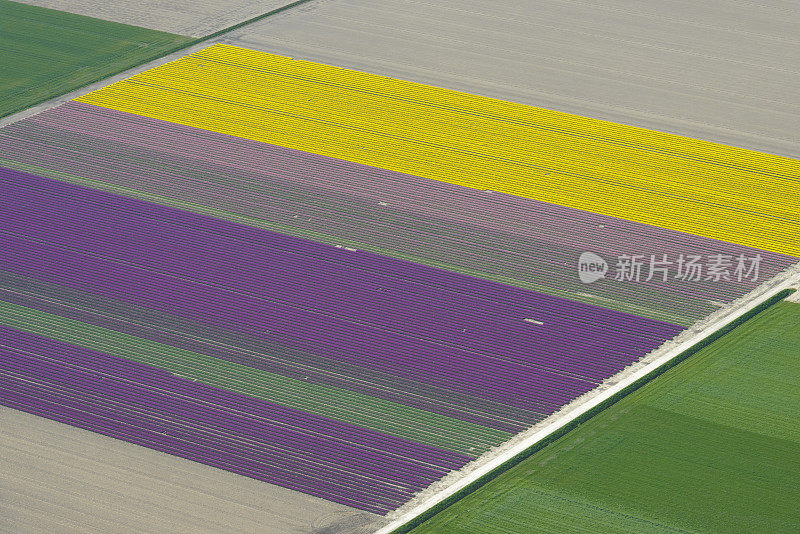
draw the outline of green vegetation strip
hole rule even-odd
[[[19,3],[7,0],[0,0],[0,48],[3,52],[3,59],[0,63],[0,117],[11,114],[178,50],[195,42],[192,38]]]
[[[133,26],[7,0],[0,0],[0,48],[3,52],[3,60],[0,64],[0,118],[15,113],[104,79],[205,41],[210,41],[227,33],[310,1],[298,0],[200,38],[195,38]]]
[[[0,302],[0,323],[9,327],[164,369],[174,374],[212,386],[245,394],[279,404],[456,452],[475,457],[510,438],[511,434],[350,391],[313,384],[222,360],[208,356],[5,302]]]
[[[796,532],[800,523],[800,387],[800,305],[788,302],[774,304],[792,291],[787,290],[682,354],[672,364],[636,384],[605,406],[605,411],[590,414],[557,435],[515,459],[516,466],[477,482],[466,492],[436,508],[438,515],[430,514],[401,530],[419,533],[588,532]]]

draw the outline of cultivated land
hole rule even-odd
[[[245,376],[241,374],[237,375],[239,371],[233,366],[226,365],[218,367],[222,371],[224,367],[224,373],[209,372],[210,368],[207,364],[210,360],[200,361],[202,358],[198,353],[192,353],[189,349],[179,350],[165,351],[166,347],[155,343],[145,343],[147,349],[143,355],[139,350],[137,345],[142,344],[141,338],[137,339],[133,335],[123,333],[122,335],[112,334],[102,329],[110,326],[110,324],[98,324],[90,326],[83,324],[77,324],[75,321],[65,320],[52,314],[48,314],[48,310],[53,311],[51,308],[39,310],[33,313],[30,309],[21,312],[12,308],[13,305],[5,307],[4,311],[10,311],[8,317],[14,317],[15,323],[21,318],[28,322],[22,326],[29,332],[40,332],[46,336],[64,341],[76,342],[80,341],[83,346],[88,347],[93,345],[96,350],[105,350],[112,354],[114,350],[119,354],[134,360],[144,361],[146,359],[152,362],[159,358],[166,352],[170,352],[169,358],[159,360],[159,364],[185,377],[191,377],[190,380],[198,380],[213,384],[216,379],[217,386],[232,390],[243,391],[243,383],[239,378]],[[264,393],[280,397],[279,402],[287,406],[293,406],[292,403],[296,403],[295,407],[306,408],[313,405],[313,410],[317,413],[327,412],[341,420],[355,421],[347,417],[360,416],[356,410],[351,410],[348,414],[346,403],[326,403],[326,399],[330,399],[330,396],[326,397],[331,390],[324,388],[316,388],[315,398],[311,399],[311,403],[299,407],[297,403],[305,403],[307,399],[301,398],[295,394],[302,387],[302,383],[297,380],[286,380],[286,377],[280,377],[266,373],[257,373],[259,376],[259,380],[266,379],[269,384],[269,388],[262,388],[261,393],[251,388],[247,393],[257,397]],[[677,131],[694,135],[694,131],[690,128],[698,128],[702,135],[711,138],[717,138],[710,134],[702,134],[703,131],[716,131],[715,135],[720,134],[719,128],[706,124],[700,125],[696,122],[688,122],[681,120],[672,122],[673,126],[677,125],[686,128],[682,130],[674,126],[673,131]],[[732,141],[726,137],[718,138],[721,140],[760,148],[762,147],[753,141],[755,139],[760,142],[764,140],[764,136],[759,137],[748,134],[744,136],[750,140],[746,142]],[[776,140],[774,137],[769,137],[767,144],[774,148],[767,148],[768,151],[783,153],[792,153],[789,151],[775,148],[785,141]],[[323,108],[333,108],[341,104],[335,100],[327,101],[316,101],[308,100],[312,103],[310,107],[319,106]],[[625,116],[624,112],[622,117],[607,117],[625,122],[636,123],[661,128],[654,123],[643,123],[633,119],[629,120],[624,118]],[[724,21],[712,8],[707,12],[695,13],[695,15],[714,15],[715,22]],[[708,219],[718,224],[722,220],[726,220],[722,225],[731,226],[737,226],[729,224],[725,217],[715,218]],[[796,206],[785,206],[789,216],[794,217],[796,214]],[[75,176],[63,176],[52,176],[70,181],[80,182],[81,178],[75,179]],[[341,51],[336,49],[336,47],[325,46],[325,53],[333,53],[337,54]],[[397,429],[404,425],[401,419],[398,423],[389,420],[389,424],[396,424],[395,433],[400,433]],[[635,530],[640,531],[651,524],[640,523],[635,525]],[[414,8],[418,8],[420,4],[413,4],[413,6],[409,6],[409,13],[414,13]],[[524,101],[524,99],[511,96],[505,96],[511,100]],[[334,64],[341,64],[352,65],[355,63],[343,63],[336,61],[330,61]],[[792,221],[784,223],[794,225],[798,221],[792,219]],[[552,107],[562,109],[569,109],[563,106],[559,107],[554,104]],[[98,335],[103,337],[102,342],[98,343],[97,338]],[[429,436],[428,438],[441,439],[441,436]],[[343,26],[342,21],[338,21],[339,30]],[[305,35],[304,42],[309,43],[308,35]],[[343,107],[345,114],[349,113],[349,108]],[[370,108],[366,110],[368,114],[376,110]],[[453,442],[447,444],[447,448],[453,448]],[[465,64],[474,65],[473,61],[465,61]],[[342,136],[344,138],[355,137],[351,134]],[[32,169],[22,168],[22,170],[31,170],[38,173],[37,169]],[[671,31],[669,35],[679,34],[680,32]],[[254,375],[248,370],[248,379]],[[472,8],[481,6],[467,6],[467,11]],[[403,409],[403,411],[410,414],[412,410]],[[324,7],[325,3],[320,3],[320,10]],[[677,93],[682,98],[686,96],[685,94]],[[475,90],[467,85],[467,89],[471,91]],[[725,120],[727,120],[724,113],[720,115]],[[795,248],[787,252],[796,253]],[[404,78],[413,78],[413,76],[401,76]],[[378,421],[378,424],[385,424],[385,421]],[[474,453],[481,449],[476,446]],[[592,115],[603,116],[599,112]],[[727,136],[731,132],[721,132]],[[190,363],[194,364],[200,363],[200,365],[186,365]],[[728,232],[727,228],[719,231]],[[317,35],[310,31],[309,35]],[[372,142],[376,144],[380,142],[373,140]],[[583,5],[581,9],[589,7]],[[449,87],[456,87],[456,85],[449,85]],[[496,524],[503,524],[499,520]],[[442,84],[434,82],[437,85],[446,85]],[[303,377],[294,377],[303,380]],[[761,82],[766,78],[762,76]],[[737,138],[735,134],[731,139]],[[490,93],[484,91],[484,95]],[[699,104],[693,107],[701,107]],[[497,143],[499,147],[503,143]],[[165,160],[171,160],[168,156]],[[203,211],[203,209],[197,209],[197,211]],[[312,2],[311,6],[317,5]],[[596,21],[601,19],[595,17]],[[247,222],[251,223],[254,221],[250,220]],[[116,171],[109,171],[110,174]],[[152,197],[147,200],[154,200]],[[306,56],[316,59],[316,57]],[[379,202],[379,206],[384,207]],[[691,211],[687,209],[687,214]],[[727,219],[733,220],[729,216]],[[766,239],[771,239],[768,235]],[[352,245],[352,243],[346,243],[345,244]],[[660,17],[655,16],[656,20]],[[367,70],[376,70],[374,69],[364,69]],[[487,438],[486,442],[491,441]],[[530,57],[535,54],[529,54]],[[583,83],[583,85],[592,85]],[[779,100],[783,102],[784,98]],[[382,111],[378,110],[380,115]],[[391,112],[386,115],[392,115]],[[647,118],[653,118],[648,115]],[[196,209],[197,205],[192,207]],[[421,442],[425,440],[420,438]],[[532,102],[537,103],[541,104],[541,102]],[[196,169],[191,170],[193,173]],[[559,30],[561,25],[559,22]],[[697,104],[697,100],[693,103]],[[688,107],[692,107],[691,103]],[[584,189],[583,193],[587,193]],[[130,190],[126,193],[130,194]],[[188,375],[184,374],[188,371]]]
[[[0,47],[3,51],[3,60],[0,64],[0,117],[13,113],[155,58],[191,41],[191,38],[22,4],[5,0],[0,0]]]
[[[586,393],[682,331],[682,327],[347,248],[339,248],[55,180],[4,169],[0,174],[2,229],[6,252],[0,260],[0,399],[3,404],[376,513],[385,514],[407,502],[421,490]]]
[[[308,495],[269,484],[50,420],[0,406],[0,532],[51,533],[130,533],[159,532],[299,534],[319,531],[339,534],[372,531],[382,520],[378,516]]]
[[[308,12],[290,12],[239,31],[229,42],[247,47],[480,94],[785,155],[800,156],[800,102],[798,96],[800,53],[800,11],[792,0],[752,3],[715,0],[696,2],[689,0],[606,0],[602,2],[547,0],[532,4],[515,0],[482,1],[478,0],[423,1],[413,0],[339,0],[309,4]]]
[[[800,304],[785,302],[775,305],[573,431],[421,525],[414,532],[482,533],[509,532],[664,532],[687,531],[724,532],[795,532],[800,524],[800,490],[796,482],[800,476],[800,356]]]
[[[169,175],[175,154],[222,149],[223,156],[186,164],[186,184],[206,173],[226,200],[254,199],[248,192],[303,168],[313,185],[333,167],[358,175],[383,172],[484,196],[512,193],[526,208],[543,201],[605,214],[580,224],[664,239],[679,246],[710,247],[677,229],[772,250],[770,265],[793,263],[785,233],[796,224],[790,179],[797,166],[789,159],[219,44],[96,91],[49,113],[68,144],[44,150],[35,145],[61,135],[36,119],[13,124],[0,155],[6,159],[48,154],[26,165],[56,168],[52,180],[5,170],[8,244],[17,252],[2,260],[5,334],[12,338],[2,364],[9,405],[380,514],[394,510],[447,474],[560,409],[675,335],[680,327],[449,273],[344,246],[332,247],[255,228],[249,212],[226,216],[247,226],[151,204],[164,202],[205,213],[227,206],[215,198],[186,197]],[[113,167],[119,152],[77,151],[117,142],[117,134],[149,130],[147,139],[168,141],[166,156],[131,137],[133,168]],[[243,161],[262,150],[270,142],[268,162],[283,157],[283,168],[237,191],[233,179],[252,174]],[[97,178],[122,173],[153,176],[146,190],[133,193],[125,182],[100,183]],[[338,179],[354,188],[319,194],[367,192],[379,181]],[[751,212],[744,227],[719,224],[726,214]],[[70,131],[71,122],[102,137],[99,143]],[[235,151],[231,171],[210,169]],[[453,202],[472,210],[481,201],[456,197]],[[592,242],[603,243],[608,231],[594,229]],[[723,190],[725,183],[748,192],[747,197]],[[128,414],[130,398],[144,414]],[[382,207],[380,198],[364,195],[370,205]],[[177,142],[178,132],[198,142]],[[102,388],[87,388],[105,374]],[[652,231],[643,222],[671,228]],[[295,429],[280,429],[286,417]]]

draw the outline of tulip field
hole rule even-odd
[[[674,277],[637,284],[621,284],[607,279],[591,286],[591,295],[574,274],[576,258],[586,249],[611,257],[631,251],[631,237],[635,236],[635,251],[644,254],[701,254],[712,251],[734,256],[753,253],[746,247],[531,199],[474,189],[416,176],[78,102],[71,102],[0,130],[1,163],[79,184],[94,185],[143,199],[159,198],[161,203],[335,245],[340,244],[586,302],[687,326],[717,309],[711,302],[727,302],[758,285],[758,281],[680,281]],[[773,277],[792,260],[786,255],[762,251],[761,278]]]
[[[0,128],[0,405],[47,418],[381,516],[391,514],[443,479],[600,388],[694,325],[784,272],[800,260],[800,161],[231,45],[215,44]],[[794,499],[789,482],[797,472],[790,413],[773,424],[783,435],[764,442],[755,420],[772,417],[760,404],[745,415],[723,401],[745,385],[725,373],[730,366],[748,365],[747,354],[764,355],[764,365],[783,366],[791,342],[753,338],[734,349],[722,341],[660,379],[658,387],[637,393],[496,480],[512,489],[496,504],[488,485],[419,531],[488,532],[506,520],[587,526],[565,514],[633,529],[711,525],[726,531],[732,518],[709,519],[715,501],[680,520],[678,500],[656,515],[644,509],[680,478],[670,462],[680,462],[688,496],[703,494],[705,478],[693,475],[678,439],[685,432],[703,459],[724,451],[704,474],[730,481],[738,503],[747,483],[761,483],[761,470],[790,466],[774,481]],[[682,277],[674,272],[615,279],[615,259],[632,255],[647,260],[719,257],[729,267],[723,276]],[[86,46],[135,61],[181,42],[180,37],[152,31],[133,54],[110,37]],[[58,71],[36,93],[4,100],[0,115],[86,82]],[[586,251],[608,260],[610,272],[595,282],[580,281],[578,259]],[[764,464],[741,479],[737,450],[764,451]],[[620,464],[645,465],[645,455],[657,481],[634,495],[639,473]],[[780,306],[760,320],[764,330],[782,313],[793,322],[794,305]],[[757,259],[758,270],[735,274],[736,260]],[[599,491],[620,492],[619,502],[596,503]],[[93,78],[111,74],[96,65],[81,75]],[[92,25],[78,15],[66,19],[88,32]],[[588,466],[601,468],[607,478],[590,481]],[[483,509],[495,519],[471,518],[471,509]],[[65,61],[58,68],[73,72],[76,66]],[[539,473],[534,490],[526,477]],[[780,499],[769,506],[789,510]]]
[[[296,389],[283,400],[321,417],[344,419],[359,426],[331,431],[331,437],[300,421],[289,424],[318,447],[367,446],[366,438],[344,436],[374,430],[382,452],[362,466],[351,465],[352,478],[323,454],[319,473],[308,473],[309,481],[295,481],[298,467],[286,459],[305,456],[289,442],[276,459],[239,457],[249,449],[231,449],[230,467],[294,489],[313,491],[341,503],[385,513],[433,481],[557,410],[678,333],[681,327],[368,253],[339,248],[21,172],[5,171],[2,176],[5,254],[0,264],[4,277],[4,298],[22,314],[33,315],[9,345],[2,366],[9,374],[4,401],[25,409],[42,409],[37,400],[45,397],[86,412],[99,401],[97,417],[112,418],[114,425],[149,424],[161,429],[159,410],[193,399],[199,411],[220,390],[260,391],[258,402],[230,392],[231,407],[217,406],[219,423],[206,427],[205,418],[192,436],[210,438],[230,425],[231,438],[259,429],[263,410],[283,412],[264,377]],[[101,353],[83,346],[119,332],[134,348],[138,338],[182,349],[180,355],[127,353],[113,345]],[[160,398],[138,396],[142,419],[129,420],[125,405],[119,414],[105,411],[134,396],[129,375],[158,389]],[[101,429],[100,422],[76,420],[58,411],[52,417]],[[215,456],[213,450],[185,450],[187,457],[202,459]],[[73,332],[93,327],[104,336],[75,338]],[[105,385],[97,391],[84,391],[93,380]],[[273,447],[253,442],[252,454]],[[377,482],[402,487],[373,490]],[[329,479],[338,472],[342,478],[340,487]],[[533,314],[543,325],[524,322]],[[317,396],[333,397],[333,407]],[[365,413],[351,406],[357,398]],[[182,454],[167,442],[165,449]],[[394,450],[399,439],[405,451]]]
[[[798,254],[800,247],[790,236],[798,234],[797,222],[789,217],[800,189],[792,179],[800,170],[800,164],[795,160],[434,87],[220,44],[81,97],[77,101],[419,176],[458,185],[520,196],[780,253]]]

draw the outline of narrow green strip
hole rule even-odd
[[[311,0],[298,0],[199,38],[195,38],[7,0],[0,0],[0,47],[7,57],[4,64],[0,63],[0,118],[5,117],[145,64],[204,42],[208,42],[235,30],[306,3]]]
[[[245,394],[275,403],[437,447],[475,457],[510,438],[512,434],[351,391],[309,383],[171,346],[5,302],[0,302],[0,322],[6,326],[160,368],[182,377],[227,390]]]

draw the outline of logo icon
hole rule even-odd
[[[578,273],[580,281],[585,284],[589,284],[605,277],[608,270],[608,264],[602,257],[592,252],[583,252],[580,256],[578,262]]]

